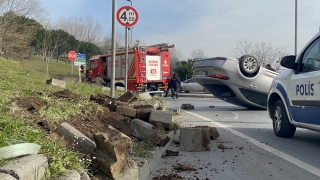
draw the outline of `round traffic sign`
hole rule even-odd
[[[131,27],[135,25],[137,23],[138,19],[138,12],[131,6],[122,6],[117,12],[117,19],[120,24],[126,27]]]
[[[77,55],[75,51],[69,51],[68,54],[68,59],[71,61],[75,61],[77,59]]]

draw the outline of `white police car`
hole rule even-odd
[[[297,127],[320,131],[320,31],[310,40],[297,57],[292,55],[283,57],[281,61],[281,66],[288,68],[280,73],[273,81],[269,92],[267,105],[269,114],[273,122],[273,130],[276,135],[282,137],[292,137],[294,134]]]

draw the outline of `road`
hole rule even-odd
[[[245,179],[284,179],[297,180],[308,179],[306,180],[320,179],[320,158],[319,154],[320,146],[320,133],[302,129],[298,129],[294,137],[290,139],[282,138],[275,136],[273,132],[271,120],[268,115],[267,111],[254,111],[227,103],[215,98],[194,98],[182,97],[178,99],[165,98],[167,107],[178,108],[184,103],[190,103],[195,106],[195,110],[182,111],[180,115],[176,117],[176,121],[180,122],[182,126],[192,127],[198,125],[216,126],[221,136],[216,140],[211,141],[211,151],[193,152],[188,152],[180,151],[180,156],[162,158],[158,164],[157,169],[153,172],[152,177],[156,177],[165,174],[174,174],[178,172],[171,167],[179,164],[186,164],[195,168],[197,171],[177,173],[187,179]],[[170,150],[179,150],[179,146],[171,145]],[[222,149],[218,148],[218,144],[223,144],[228,149]]]

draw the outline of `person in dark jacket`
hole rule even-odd
[[[181,84],[181,82],[177,74],[175,73],[174,73],[171,78],[170,82],[169,83],[169,87],[171,87],[172,94],[172,98],[174,99],[176,98],[178,99],[177,89]]]

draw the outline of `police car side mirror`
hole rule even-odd
[[[296,62],[295,64],[296,56],[294,55],[288,55],[290,56],[286,56],[281,59],[280,65],[287,68],[291,69],[295,69],[296,67]]]

